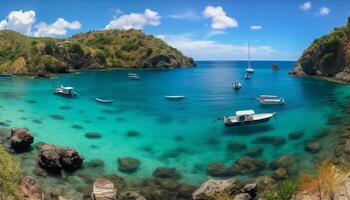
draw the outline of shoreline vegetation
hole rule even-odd
[[[185,56],[178,50],[170,46],[160,39],[150,35],[146,35],[142,32],[138,30],[111,30],[91,31],[74,35],[72,37],[64,39],[32,37],[26,36],[14,31],[8,30],[0,30],[0,72],[8,72],[17,75],[21,75],[44,76],[50,74],[68,73],[81,70],[99,70],[121,68],[140,68],[144,69],[151,68],[168,68],[193,67],[197,65],[192,58]]]

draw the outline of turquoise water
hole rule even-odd
[[[15,77],[0,80],[1,121],[9,123],[11,127],[25,127],[35,134],[35,140],[75,148],[85,157],[86,161],[100,159],[104,161],[106,173],[115,173],[131,180],[151,176],[154,169],[160,166],[176,167],[183,176],[182,181],[197,184],[207,179],[205,168],[209,162],[220,161],[229,165],[246,153],[245,151],[238,153],[228,153],[227,148],[228,142],[237,141],[247,143],[248,149],[257,146],[250,142],[260,136],[283,136],[287,143],[279,147],[265,144],[262,158],[270,161],[283,154],[294,154],[302,158],[299,164],[301,168],[312,166],[310,155],[304,151],[304,142],[322,129],[327,127],[327,121],[334,109],[329,101],[335,97],[334,91],[339,86],[325,81],[289,77],[286,73],[293,68],[293,62],[273,62],[261,61],[252,63],[256,71],[251,80],[243,80],[246,63],[238,61],[234,62],[211,62],[198,62],[198,67],[170,70],[144,70],[136,71],[142,78],[138,81],[129,80],[126,75],[134,70],[120,70],[61,75],[52,80],[39,80]],[[217,117],[234,114],[235,110],[253,109],[257,112],[277,112],[277,118],[266,124],[250,127],[224,127],[222,121],[216,121]],[[126,156],[137,157],[141,162],[140,171],[129,175],[117,171],[117,158]],[[283,106],[262,107],[253,98],[261,94],[271,94],[284,97],[287,103]],[[77,98],[70,99],[51,94],[53,84],[74,86],[79,94]],[[304,135],[299,141],[289,141],[287,135],[293,131],[304,131]],[[187,95],[184,101],[170,101],[164,99],[163,95]],[[97,97],[117,100],[113,105],[105,105],[93,101]],[[243,85],[242,91],[234,92],[230,84],[239,79]],[[94,131],[102,135],[101,139],[91,139],[84,137],[85,133]],[[271,70],[271,64],[278,64],[282,69],[276,73]],[[139,135],[131,137],[127,135],[128,131],[137,131]],[[72,128],[73,125],[81,125],[81,129]]]

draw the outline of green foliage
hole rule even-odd
[[[328,53],[323,56],[320,62],[322,66],[323,65],[327,65],[331,64],[331,63],[334,59],[334,55],[331,51],[331,53]]]
[[[70,45],[69,44],[68,51],[69,53],[82,55],[84,53],[81,47],[78,43],[74,43]]]
[[[0,199],[17,199],[20,197],[18,189],[18,186],[20,181],[23,177],[23,173],[20,166],[20,163],[7,152],[3,146],[0,146],[0,184]]]
[[[44,47],[45,52],[47,55],[51,55],[53,54],[54,50],[56,47],[56,45],[54,41],[48,41],[45,45],[45,49]]]
[[[148,48],[147,50],[146,57],[148,57],[152,54],[153,50],[152,48]]]
[[[106,63],[106,56],[103,51],[99,51],[101,50],[97,51],[95,55],[96,57],[99,62],[99,63],[103,64]]]
[[[298,181],[294,180],[285,180],[279,183],[278,183],[275,191],[268,191],[263,194],[264,199],[269,200],[289,200],[292,196],[298,189]]]

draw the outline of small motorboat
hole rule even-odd
[[[260,97],[256,99],[260,102],[261,105],[281,105],[285,104],[285,102],[284,98],[273,95],[260,95]]]
[[[244,79],[248,80],[249,79],[251,78],[249,74],[245,74]]]
[[[232,86],[234,90],[240,90],[242,86],[240,82],[236,82],[232,84]]]
[[[62,84],[61,86],[54,89],[54,94],[55,94],[71,97],[76,96],[77,94],[74,90],[74,88],[69,86],[68,87],[64,87]]]
[[[114,101],[115,100],[111,100],[105,99],[95,98],[96,101],[102,103],[108,104],[112,104]]]
[[[138,74],[130,73],[129,72],[128,77],[129,79],[134,80],[139,80],[140,78]]]
[[[186,96],[163,96],[167,99],[172,100],[180,100],[186,98]]]
[[[226,116],[223,118],[225,127],[226,126],[235,126],[246,125],[250,125],[268,122],[271,118],[275,116],[276,113],[262,113],[256,114],[254,110],[243,110],[241,111],[236,111],[236,115],[234,116]]]
[[[12,74],[5,72],[1,72],[0,75],[0,77],[11,77],[12,75]]]

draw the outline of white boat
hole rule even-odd
[[[0,75],[0,77],[11,77],[12,75],[12,74],[5,72],[1,72]]]
[[[236,115],[234,116],[226,116],[223,118],[225,127],[226,126],[235,126],[246,125],[250,125],[268,122],[276,113],[262,113],[256,114],[254,110],[243,110],[241,111],[236,111]]]
[[[78,93],[74,92],[74,88],[69,86],[68,87],[64,87],[62,84],[61,86],[54,89],[54,93],[60,95],[67,96],[71,97],[76,95]]]
[[[129,73],[128,78],[132,80],[137,80],[141,78],[136,74],[130,74]]]
[[[244,79],[247,79],[245,80],[250,79],[250,75],[249,74],[245,74]]]
[[[240,90],[242,86],[240,82],[234,82],[236,83],[232,83],[232,88],[235,90]]]
[[[260,95],[259,99],[258,97],[258,101],[259,101],[261,105],[281,105],[285,104],[285,102],[284,98],[273,95]]]
[[[134,73],[128,73],[128,76],[138,76],[138,74]]]
[[[163,96],[167,99],[174,100],[180,100],[186,98],[186,96],[171,96],[167,95],[169,96]]]
[[[251,67],[250,60],[250,47],[248,42],[248,67],[246,68],[246,72],[249,73],[254,73],[254,69]]]
[[[102,103],[110,104],[114,102],[114,100],[109,100],[105,99],[95,98],[96,101]]]

